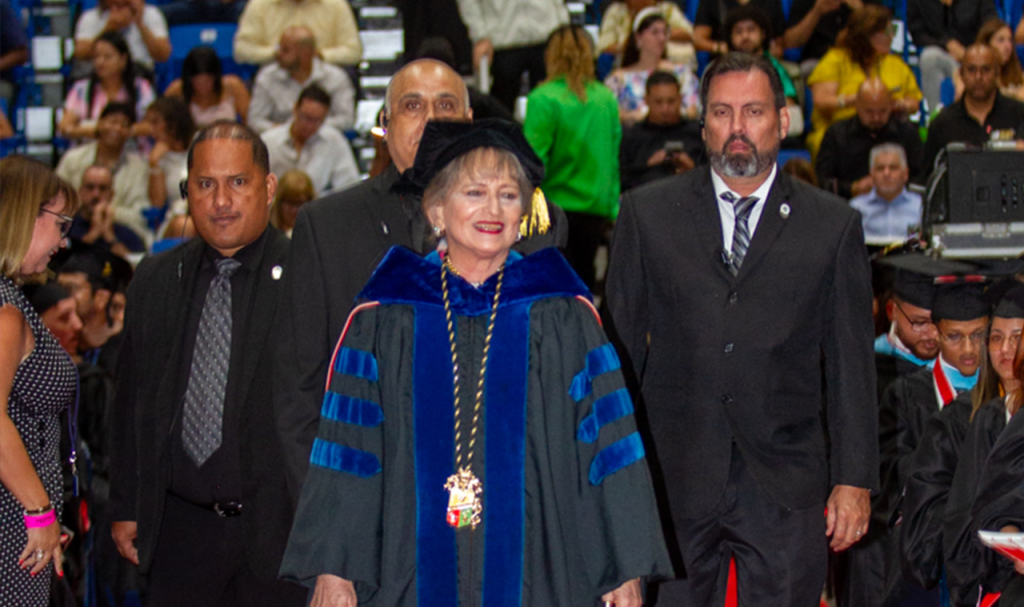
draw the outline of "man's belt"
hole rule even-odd
[[[170,492],[170,495],[181,501],[204,510],[212,511],[222,518],[232,517],[241,515],[243,506],[242,502],[238,501],[224,501],[213,503],[201,503],[190,500]]]

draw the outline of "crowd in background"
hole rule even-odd
[[[418,49],[406,49],[408,58],[429,57],[458,69],[463,47],[471,48],[470,72],[486,58],[494,83],[484,92],[467,73],[473,118],[517,119],[545,170],[541,190],[565,215],[568,237],[564,256],[594,295],[603,294],[606,262],[602,259],[624,192],[707,165],[700,77],[707,59],[735,51],[766,57],[779,74],[791,120],[781,146],[791,159],[778,169],[843,198],[860,213],[869,254],[914,238],[922,228],[922,190],[950,144],[1024,140],[1024,76],[1016,45],[1024,43],[1024,25],[1003,22],[993,0],[909,0],[905,23],[921,60],[911,66],[894,49],[894,11],[875,0],[793,0],[785,15],[781,0],[701,0],[692,23],[680,1],[618,0],[604,3],[598,39],[574,25],[562,0],[506,2],[447,0],[458,7],[467,40],[427,36]],[[74,29],[75,80],[69,84],[56,132],[69,146],[56,163],[55,174],[77,192],[78,206],[67,205],[69,247],[52,261],[57,282],[29,290],[29,299],[78,368],[82,387],[77,436],[87,452],[86,510],[68,496],[63,521],[79,535],[68,556],[72,593],[82,594],[86,568],[95,567],[104,599],[114,605],[138,601],[139,579],[113,546],[105,513],[110,451],[109,423],[126,292],[135,265],[144,257],[166,251],[195,236],[185,186],[191,161],[188,151],[196,130],[223,120],[247,124],[265,142],[277,184],[270,222],[290,238],[301,206],[384,173],[395,153],[375,134],[376,160],[364,175],[351,142],[359,94],[358,67],[363,52],[353,11],[345,0],[185,0],[153,7],[142,0],[100,0],[98,7],[82,12]],[[162,91],[157,88],[153,68],[171,56],[168,25],[238,20],[233,60],[259,66],[251,83],[228,71],[211,47],[197,46],[188,52],[179,75]],[[0,0],[0,70],[5,98],[14,97],[11,70],[28,60],[27,41],[7,0]],[[891,284],[876,290],[878,324],[884,331]],[[16,135],[6,116],[0,115],[0,139]],[[943,86],[954,91],[943,105]]]

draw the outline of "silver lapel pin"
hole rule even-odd
[[[272,267],[271,272],[272,279],[276,281],[280,279],[283,273],[283,269],[281,265],[276,265]]]
[[[386,223],[382,221],[381,224],[381,228],[384,235],[389,235],[389,229]]]
[[[791,206],[787,203],[783,203],[780,207],[780,215],[783,219],[787,219],[791,213]]]

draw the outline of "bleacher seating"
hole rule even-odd
[[[250,82],[258,67],[247,64],[236,63],[233,57],[233,41],[238,26],[234,23],[211,23],[205,24],[172,26],[168,29],[172,50],[169,60],[156,66],[157,89],[163,92],[171,82],[180,76],[184,59],[194,47],[204,45],[212,47],[221,61],[224,74],[238,75],[243,81]]]

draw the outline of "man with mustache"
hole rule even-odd
[[[867,532],[870,492],[878,487],[875,375],[872,360],[871,286],[860,219],[842,200],[778,172],[776,158],[790,122],[782,86],[774,67],[763,57],[731,52],[709,65],[702,84],[703,136],[711,164],[625,193],[612,244],[607,292],[612,319],[642,392],[656,483],[661,484],[670,546],[687,578],[659,584],[655,603],[658,607],[723,604],[731,559],[735,561],[739,603],[769,607],[817,606],[826,578],[827,550],[843,551]]]

